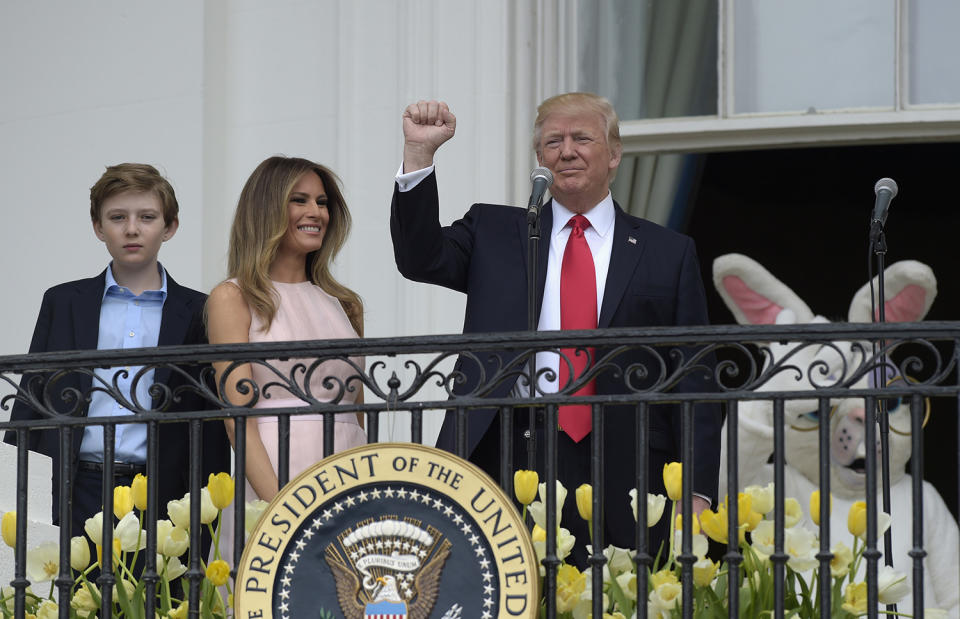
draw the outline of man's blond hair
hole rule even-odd
[[[607,142],[611,152],[622,149],[622,144],[619,131],[619,120],[616,112],[609,100],[596,94],[584,92],[573,92],[553,96],[543,101],[538,107],[538,111],[534,126],[533,145],[535,153],[540,154],[542,133],[542,126],[548,116],[555,113],[572,113],[597,112],[605,121]]]

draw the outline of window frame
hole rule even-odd
[[[833,109],[811,113],[734,113],[734,78],[733,45],[735,34],[733,0],[718,0],[718,115],[621,121],[620,129],[625,155],[704,152],[804,146],[822,146],[881,143],[960,141],[960,102],[955,105],[911,105],[908,100],[909,43],[907,39],[908,0],[894,0],[896,49],[894,72],[895,104],[890,108]],[[544,29],[557,33],[549,38],[562,50],[578,50],[577,15],[578,0],[559,0],[555,2],[539,2],[542,24],[551,24],[557,28]],[[578,83],[578,67],[568,51],[560,62],[540,45],[537,55],[542,92],[561,92]]]

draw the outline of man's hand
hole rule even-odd
[[[437,149],[455,134],[456,119],[444,102],[422,100],[408,106],[403,113],[402,122],[405,141],[404,148],[403,168],[405,173],[423,169],[433,164],[433,156]]]
[[[692,502],[693,512],[699,517],[703,511],[710,508],[710,502],[702,497],[697,495],[692,495]],[[677,514],[682,514],[682,502],[677,502]]]

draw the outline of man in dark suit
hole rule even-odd
[[[159,248],[176,233],[178,207],[172,186],[151,166],[140,164],[111,165],[91,190],[91,214],[94,230],[113,258],[107,269],[95,277],[64,283],[45,291],[29,353],[197,344],[206,342],[202,317],[206,295],[177,284],[157,261]],[[138,367],[96,369],[96,384],[89,373],[72,371],[49,374],[26,374],[21,382],[21,391],[51,406],[60,415],[89,416],[130,415],[129,411],[111,396],[90,389],[112,383],[115,373],[128,370],[116,380],[124,398],[136,398],[141,407],[157,406],[162,400],[150,396],[149,387],[155,383],[164,385],[179,397],[167,410],[204,410],[205,400],[189,389],[177,394],[177,388],[189,381],[180,373],[167,368],[153,369],[134,384]],[[230,449],[222,421],[203,423],[202,463],[190,463],[187,423],[163,423],[159,424],[158,477],[158,513],[164,518],[167,501],[182,497],[189,489],[190,465],[202,467],[204,481],[209,472],[230,471]],[[83,535],[85,520],[101,510],[104,438],[101,426],[74,427],[69,454],[70,488],[69,524],[73,535]],[[147,453],[145,424],[116,425],[113,486],[129,485],[137,473],[144,473]],[[29,432],[29,448],[52,458],[53,524],[60,524],[60,432],[52,428]],[[10,420],[45,419],[49,416],[17,398]],[[182,370],[198,381],[200,368],[185,365]],[[16,444],[16,434],[11,430],[3,440]],[[78,400],[62,398],[70,390],[79,396]]]
[[[552,200],[541,209],[537,299],[540,330],[706,324],[705,296],[692,239],[625,213],[613,201],[608,187],[619,165],[622,151],[616,113],[606,99],[588,93],[569,93],[542,102],[534,128],[534,145],[539,163],[553,171]],[[466,293],[465,333],[523,330],[527,328],[527,226],[525,209],[476,203],[461,220],[441,228],[433,157],[438,147],[455,134],[456,119],[443,102],[423,101],[408,106],[403,115],[404,159],[393,195],[391,226],[398,269],[409,279],[441,285]],[[633,521],[625,495],[634,486],[633,463],[636,452],[633,407],[605,409],[605,542],[633,547]],[[720,420],[716,406],[698,406],[695,413],[694,508],[697,513],[716,500]],[[567,415],[560,407],[559,478],[570,490],[589,479],[589,418],[575,408]],[[680,418],[677,406],[652,407],[649,426],[650,492],[663,492],[662,465],[680,458]],[[468,416],[467,452],[471,460],[499,478],[499,429],[494,410],[477,410]],[[456,368],[466,377],[456,393],[466,393],[477,386],[482,365],[488,370],[510,360],[508,350],[497,358],[461,355]],[[608,372],[597,375],[593,393],[625,393],[624,377]],[[526,439],[533,438],[520,422],[514,427],[516,465],[523,466]],[[453,452],[455,443],[453,414],[448,412],[437,445]],[[556,354],[540,353],[536,367],[556,369],[561,385],[568,380]],[[687,376],[677,391],[702,391],[712,388],[708,376]],[[564,513],[563,525],[586,536],[570,498]],[[615,361],[622,369],[639,360],[655,371],[650,358],[635,352]],[[504,397],[519,387],[504,384],[489,395]],[[557,391],[557,382],[539,384],[544,391]]]

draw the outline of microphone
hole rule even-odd
[[[534,216],[538,215],[538,212],[543,200],[544,195],[547,189],[552,185],[554,178],[550,170],[545,167],[536,167],[532,172],[530,178],[533,186],[528,205],[528,212],[532,212]]]
[[[896,182],[890,178],[881,178],[875,185],[876,200],[871,222],[871,226],[879,226],[881,229],[885,224],[889,207],[892,200],[898,193],[898,187]]]

